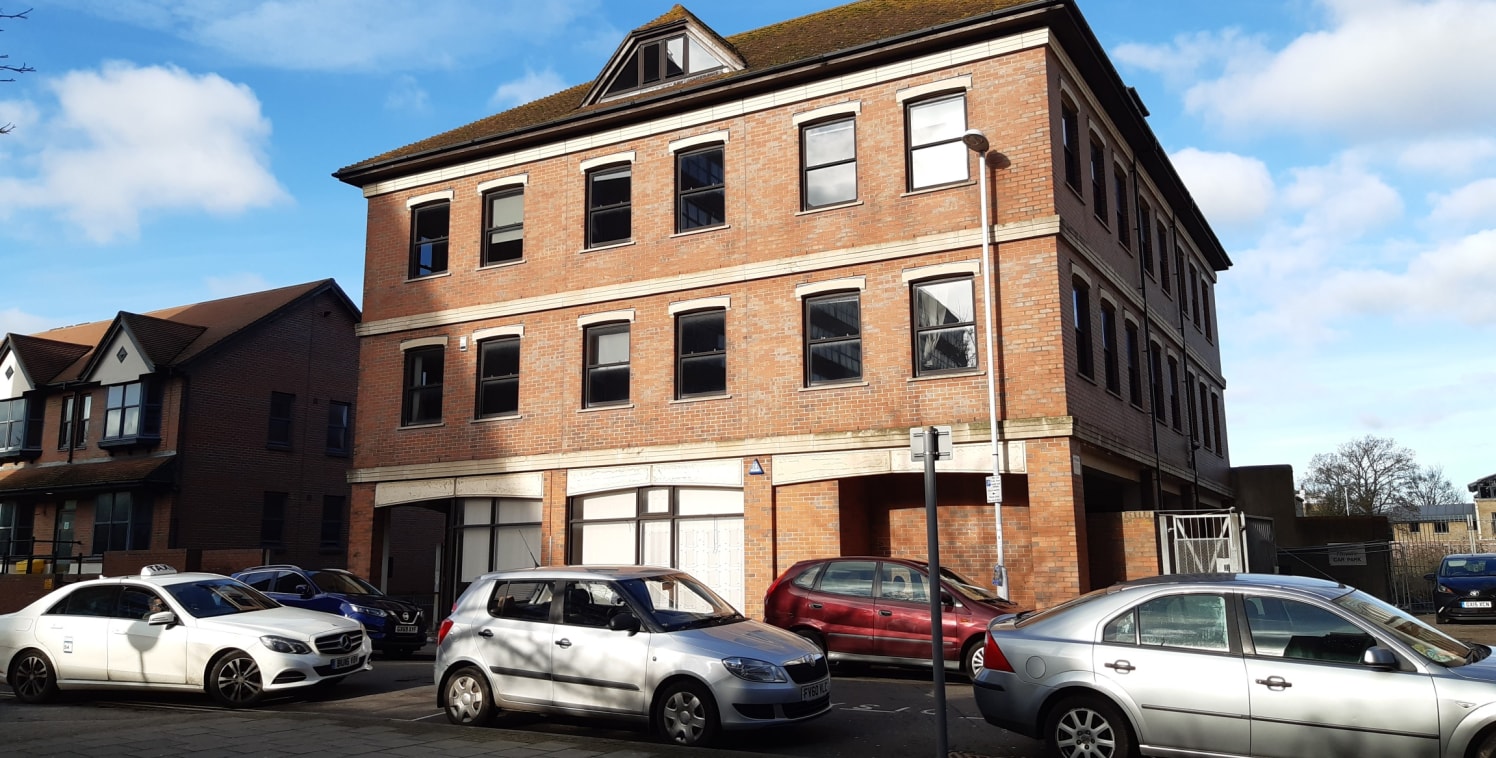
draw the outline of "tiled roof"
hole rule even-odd
[[[12,469],[10,473],[0,478],[0,497],[63,491],[83,491],[100,488],[130,486],[148,483],[170,483],[172,473],[171,464],[176,460],[174,455],[113,459],[90,462],[79,461],[65,464],[34,466]]]
[[[1451,503],[1420,507],[1412,510],[1389,514],[1389,521],[1398,522],[1441,521],[1455,519],[1460,519],[1475,514],[1475,508],[1473,503]]]
[[[735,79],[788,64],[808,60],[1026,4],[1031,0],[863,0],[727,37],[726,41],[741,55],[747,66],[744,70],[708,78],[713,81]],[[594,84],[588,81],[555,94],[340,169],[335,176],[390,161],[485,140],[628,101],[615,100],[582,108],[584,97]],[[678,4],[664,14],[638,29],[642,30],[695,16]],[[645,93],[640,99],[655,98],[667,90]]]
[[[8,336],[10,347],[16,354],[29,379],[38,386],[49,383],[60,373],[92,349],[91,345],[77,344],[32,336],[12,334]]]
[[[180,365],[299,299],[325,287],[332,287],[342,298],[347,299],[331,278],[317,281],[139,314],[120,312],[115,319],[59,328],[31,336],[38,339],[87,346],[88,352],[78,357],[48,381],[76,380],[84,375],[100,342],[104,340],[116,322],[128,328],[155,365]],[[357,315],[357,310],[350,301],[347,306]]]

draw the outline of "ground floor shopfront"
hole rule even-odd
[[[757,454],[512,471],[516,461],[488,461],[488,471],[447,476],[355,482],[350,523],[349,568],[383,581],[391,556],[414,549],[410,513],[444,523],[443,536],[417,562],[429,560],[432,607],[446,609],[470,580],[487,571],[552,564],[645,564],[674,566],[697,576],[746,614],[761,617],[763,595],[778,574],[801,559],[844,555],[886,555],[923,559],[927,556],[923,464],[911,460],[907,440],[890,438],[855,449],[797,451],[771,448]],[[1151,512],[1136,505],[1146,498],[1147,476],[1122,477],[1129,467],[1106,462],[1112,456],[1072,437],[1034,437],[1001,444],[1003,557],[1012,598],[1027,607],[1050,605],[1097,586],[1158,572],[1157,535]],[[987,502],[985,481],[992,471],[991,443],[964,440],[958,428],[954,457],[937,465],[938,524],[942,564],[982,586],[991,584],[998,559],[996,506]],[[1184,498],[1177,489],[1164,495],[1166,506]],[[398,574],[410,581],[407,565]]]

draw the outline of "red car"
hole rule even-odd
[[[841,557],[800,561],[772,583],[765,597],[765,621],[799,634],[820,646],[832,662],[865,662],[929,666],[932,652],[928,570],[926,562],[884,557]],[[998,616],[1017,612],[1017,606],[943,567],[941,577],[943,657],[947,669],[960,668],[969,678],[982,669],[985,632],[989,621]]]

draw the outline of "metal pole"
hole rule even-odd
[[[992,477],[1001,477],[1000,440],[998,430],[996,384],[996,374],[998,363],[994,346],[995,322],[994,318],[995,306],[992,289],[993,269],[991,262],[988,187],[988,151],[984,150],[979,153],[982,254],[981,262],[984,291],[985,347],[988,363],[986,375],[989,406],[989,421],[992,451]],[[1003,600],[1008,598],[1007,578],[1005,569],[1004,540],[1001,507],[1001,502],[993,503],[994,514],[996,561],[994,581],[997,593]]]
[[[938,446],[937,429],[932,426],[925,429],[924,473],[925,477],[925,500],[927,520],[927,539],[929,580],[927,584],[930,606],[934,697],[937,726],[937,758],[947,758],[948,752],[944,662],[943,651],[943,610],[939,555],[935,464]]]

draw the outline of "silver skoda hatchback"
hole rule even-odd
[[[685,745],[708,744],[720,731],[780,725],[819,717],[831,709],[828,665],[819,649],[796,634],[745,618],[699,581],[675,569],[633,566],[573,566],[498,572],[481,576],[467,588],[439,629],[435,673],[438,703],[453,724],[481,725],[502,709],[628,719],[649,724],[664,740]]]

